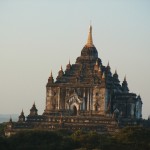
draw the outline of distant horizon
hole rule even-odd
[[[12,120],[13,121],[17,121],[18,120],[18,116],[20,115],[16,114],[10,114],[12,115],[8,114],[0,114],[0,123],[4,123],[9,121],[11,116]]]
[[[102,60],[103,65],[107,66],[108,60],[113,74],[117,68],[117,70],[121,84],[126,74],[129,90],[141,96],[143,103],[142,117],[147,119],[150,114],[149,88],[150,82],[150,69],[149,71],[150,61],[149,57],[150,55],[150,8],[150,1],[145,0],[121,1],[116,0],[110,1],[89,0],[85,1],[74,1],[64,0],[63,2],[55,1],[36,1],[32,0],[22,1],[15,0],[13,1],[0,1],[0,67],[1,71],[0,76],[0,103],[0,114],[20,114],[23,108],[26,117],[29,113],[34,101],[38,110],[38,114],[42,114],[45,108],[46,94],[46,84],[51,71],[52,69],[54,78],[55,79],[62,64],[64,70],[70,59],[71,64],[75,63],[76,58],[80,55],[82,49],[86,42],[90,20],[92,20],[93,34],[93,42],[98,51],[99,56]]]

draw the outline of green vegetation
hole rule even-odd
[[[80,131],[72,132],[74,133],[65,130],[53,131],[38,131],[40,130],[21,132],[8,138],[1,136],[0,137],[0,150],[76,150],[93,150],[91,149],[103,150],[150,150],[150,129],[146,129],[141,127],[126,127],[119,132],[114,134],[115,135],[104,134],[106,135],[101,135],[95,132],[85,132],[78,130]]]

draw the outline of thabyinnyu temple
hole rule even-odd
[[[71,130],[75,130],[96,131],[100,133],[109,132],[114,132],[118,130],[118,129],[127,125],[133,125],[140,124],[142,117],[142,102],[141,98],[134,93],[129,92],[128,84],[125,76],[123,83],[120,83],[117,72],[116,70],[114,74],[112,74],[110,65],[105,66],[102,64],[102,60],[98,56],[98,52],[96,48],[93,43],[92,36],[92,26],[90,26],[88,35],[87,42],[81,51],[81,55],[77,58],[74,64],[67,63],[65,71],[61,68],[58,73],[56,80],[54,80],[52,73],[51,73],[46,86],[46,104],[45,109],[42,115],[38,115],[38,111],[36,107],[35,102],[30,110],[30,114],[25,118],[23,111],[22,111],[20,116],[18,122],[13,122],[11,118],[4,133],[8,136],[17,132],[21,130],[32,130],[36,128],[48,130],[66,129]]]

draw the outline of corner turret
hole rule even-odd
[[[115,73],[113,75],[113,81],[115,90],[113,91],[117,92],[121,92],[122,90],[122,86],[121,88],[120,82],[118,76],[117,70],[115,70]]]
[[[63,73],[62,65],[58,73],[58,75],[59,77],[63,76],[64,72]]]
[[[122,84],[122,90],[124,93],[128,93],[129,91],[128,84],[126,80],[126,76],[125,75],[124,80]]]
[[[25,122],[25,118],[23,110],[22,110],[21,114],[20,114],[18,122]]]
[[[29,116],[37,116],[39,114],[37,113],[38,111],[36,107],[35,102],[34,103],[31,109],[30,108],[30,112]]]
[[[70,70],[71,68],[70,59],[69,62],[66,67],[66,70]]]
[[[49,78],[48,81],[48,83],[52,84],[50,83],[54,83],[53,75],[52,74],[52,70]]]

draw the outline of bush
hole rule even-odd
[[[118,133],[111,135],[107,134],[101,135],[95,132],[84,132],[80,130],[76,131],[72,133],[72,132],[66,130],[50,131],[38,131],[40,130],[21,132],[8,138],[2,137],[0,137],[0,150],[31,150],[64,150],[83,149],[92,150],[90,149],[109,150],[149,150],[150,148],[150,129],[146,129],[141,127],[128,127],[123,129]]]

